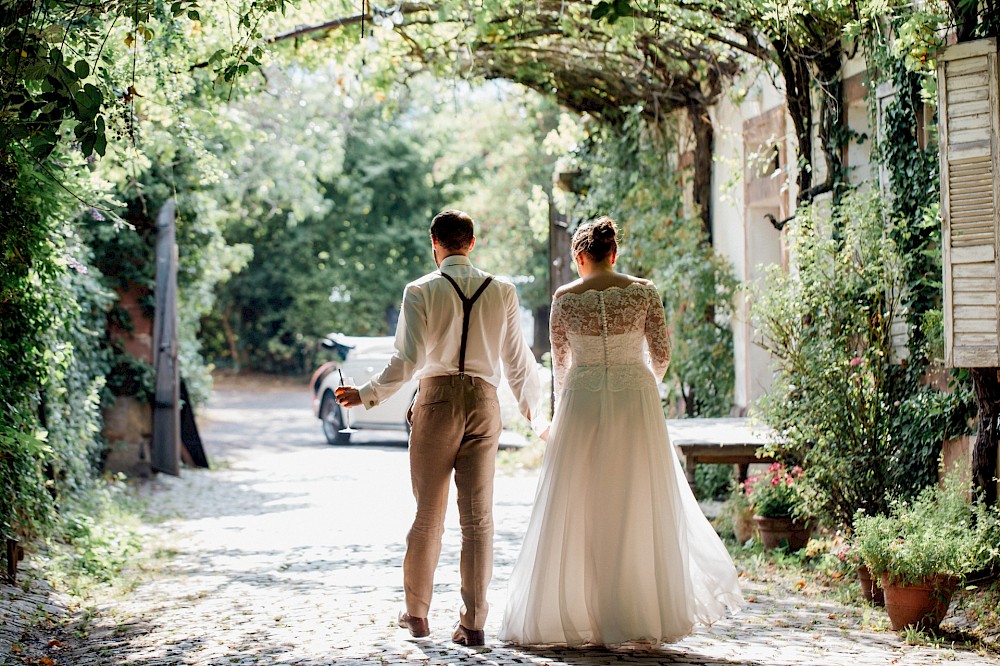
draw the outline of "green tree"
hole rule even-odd
[[[426,238],[429,221],[445,204],[443,187],[435,181],[434,164],[440,154],[436,142],[422,142],[418,110],[365,104],[349,110],[324,98],[323,88],[310,86],[325,79],[321,75],[299,72],[308,83],[303,89],[285,88],[277,95],[256,97],[242,102],[244,112],[253,105],[255,114],[240,113],[245,141],[226,150],[240,157],[234,173],[218,187],[233,215],[226,233],[231,242],[255,248],[249,267],[220,291],[220,312],[226,317],[205,320],[209,329],[216,327],[215,339],[228,338],[227,350],[238,354],[237,362],[268,370],[302,372],[310,369],[318,340],[331,331],[354,335],[389,335],[404,284],[433,267]]]

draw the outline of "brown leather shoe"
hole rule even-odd
[[[458,623],[454,631],[452,638],[455,643],[472,647],[475,646],[481,646],[485,644],[485,635],[483,630],[477,630],[469,629]]]
[[[430,633],[429,624],[427,618],[420,618],[410,615],[405,610],[399,612],[398,621],[398,626],[409,630],[411,636],[418,638],[427,637]]]

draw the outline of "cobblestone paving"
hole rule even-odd
[[[999,660],[968,652],[903,645],[894,633],[858,630],[860,610],[812,600],[748,580],[745,591],[751,601],[743,613],[661,649],[518,649],[495,641],[505,599],[505,587],[529,513],[536,479],[535,475],[498,476],[496,491],[497,553],[486,648],[467,649],[448,640],[457,617],[459,532],[454,507],[449,515],[431,617],[432,636],[416,640],[393,624],[401,599],[402,540],[412,513],[405,443],[365,434],[349,447],[326,446],[301,391],[262,389],[253,392],[218,390],[208,411],[201,415],[203,440],[216,468],[210,472],[185,470],[181,478],[160,477],[146,487],[151,509],[161,519],[148,527],[153,556],[146,561],[141,583],[123,598],[110,596],[86,614],[76,613],[60,631],[61,641],[51,656],[53,664],[208,665],[353,665],[451,664],[464,666],[641,664],[712,665],[851,665],[998,664]]]

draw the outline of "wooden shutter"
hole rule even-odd
[[[998,100],[998,73],[997,40],[992,38],[951,46],[939,58],[938,70],[943,238],[944,324],[946,365],[953,367],[1000,367],[1000,312],[998,308],[998,241],[1000,190],[1000,104]]]

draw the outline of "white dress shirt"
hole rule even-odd
[[[358,389],[363,404],[367,410],[387,399],[412,377],[421,378],[458,374],[463,314],[461,301],[451,284],[437,272],[432,272],[405,286],[395,339],[395,352],[382,372]],[[536,432],[540,432],[548,425],[543,406],[546,402],[542,393],[535,361],[520,328],[519,304],[514,285],[497,277],[483,292],[471,309],[465,363],[465,374],[482,379],[497,387],[501,380],[501,365],[522,413],[531,423]],[[471,297],[489,275],[474,267],[466,255],[450,255],[441,262],[440,269],[454,279],[467,297]]]

